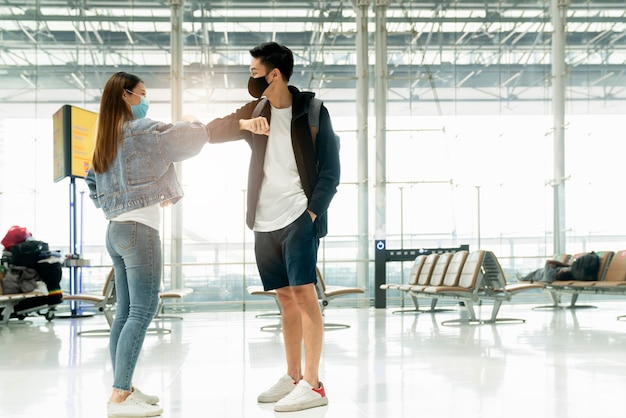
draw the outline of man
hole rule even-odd
[[[550,259],[545,262],[544,267],[536,270],[519,279],[521,281],[540,282],[551,283],[557,280],[572,280],[569,264]]]
[[[253,48],[248,89],[254,98],[267,97],[259,117],[252,117],[259,100],[250,102],[228,116],[216,119],[209,124],[210,142],[223,142],[245,138],[252,150],[248,176],[246,224],[254,230],[256,262],[265,290],[276,289],[278,300],[282,308],[282,327],[287,366],[286,374],[271,387],[258,396],[258,402],[277,402],[274,408],[278,412],[295,411],[326,405],[328,400],[318,374],[323,341],[323,321],[315,288],[317,255],[320,238],[327,234],[326,212],[339,184],[340,170],[338,141],[333,130],[327,109],[322,104],[319,114],[319,125],[316,133],[312,132],[308,117],[309,103],[313,99],[314,93],[300,91],[287,83],[293,72],[294,61],[292,52],[286,47],[270,41]],[[302,343],[304,347],[304,368],[302,368]]]

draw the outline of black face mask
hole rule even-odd
[[[248,83],[248,90],[252,97],[256,98],[260,98],[265,90],[270,86],[266,79],[266,75],[258,78],[250,77]]]

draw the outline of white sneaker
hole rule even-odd
[[[150,405],[141,400],[134,390],[126,399],[124,402],[119,403],[109,402],[107,406],[108,413],[108,417],[150,417],[162,415],[163,409],[156,405]]]
[[[323,406],[328,404],[328,398],[326,397],[324,388],[322,383],[320,381],[320,386],[318,389],[314,389],[308,382],[301,380],[297,385],[295,389],[286,396],[277,402],[274,407],[274,411],[279,412],[285,412],[298,411],[316,407]]]
[[[295,389],[297,384],[290,376],[286,374],[282,377],[271,387],[267,390],[263,392],[258,396],[257,401],[261,403],[266,403],[275,402],[283,398],[290,393]]]
[[[133,387],[133,388],[132,392],[135,393],[137,398],[150,405],[154,405],[158,404],[160,400],[158,396],[146,394],[141,391],[137,387]]]

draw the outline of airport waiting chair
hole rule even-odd
[[[330,285],[327,284],[319,268],[316,266],[316,273],[317,277],[316,290],[322,314],[325,317],[325,308],[335,299],[344,296],[364,293],[364,289],[353,287]],[[247,290],[250,295],[257,296],[264,296],[273,298],[278,308],[278,316],[282,316],[282,310],[277,298],[276,290],[265,291],[262,286],[248,286]],[[332,329],[349,328],[349,325],[324,322],[325,329]],[[262,326],[261,329],[267,331],[274,331],[282,329],[280,323],[273,325]]]
[[[87,293],[81,293],[73,295],[63,295],[63,301],[76,301],[81,303],[85,303],[98,311],[103,313],[107,321],[109,328],[105,329],[88,330],[79,332],[79,335],[88,334],[108,334],[114,318],[114,313],[116,305],[115,280],[114,268],[111,268],[108,274],[101,294]],[[166,305],[165,301],[170,300],[179,300],[192,293],[194,289],[187,288],[165,290],[159,293],[159,305],[154,319],[183,319],[181,317],[165,315],[164,310]],[[171,330],[159,327],[148,329],[149,333],[169,333]]]
[[[107,329],[99,329],[82,331],[78,333],[79,335],[86,334],[108,334],[114,318],[114,312],[116,303],[115,280],[114,269],[111,268],[105,281],[102,293],[80,293],[72,295],[64,294],[63,297],[63,301],[75,301],[79,303],[84,303],[103,313],[107,321],[109,328]]]
[[[385,290],[399,290],[399,286],[412,285],[417,284],[417,281],[423,268],[427,257],[425,254],[422,254],[417,256],[414,260],[410,270],[408,282],[406,284],[402,283],[385,283],[380,285],[380,289]]]

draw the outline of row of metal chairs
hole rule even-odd
[[[476,324],[506,322],[524,322],[524,319],[508,318],[498,318],[499,310],[503,302],[510,301],[514,295],[520,292],[544,288],[541,284],[531,283],[507,283],[506,279],[499,262],[493,252],[484,250],[477,250],[472,252],[462,251],[451,253],[421,255],[417,256],[412,267],[409,282],[405,284],[382,284],[380,289],[404,291],[410,296],[415,306],[414,312],[435,311],[438,300],[446,298],[458,299],[467,312],[467,317],[442,322],[446,324]],[[475,304],[490,301],[493,305],[490,317],[485,319],[478,318],[475,311]],[[419,299],[430,299],[430,310],[420,310]]]
[[[0,281],[0,325],[6,325],[14,313],[15,311],[15,307],[21,302],[25,300],[37,297],[41,297],[45,295],[37,291],[15,294],[3,294],[2,286]]]
[[[561,295],[570,294],[571,298],[568,308],[587,307],[590,305],[576,305],[579,295],[584,294],[626,294],[626,250],[619,251],[597,251],[596,253],[600,258],[599,268],[596,280],[591,281],[575,280],[557,280],[551,283],[540,283],[549,294],[553,303],[548,307],[561,308]],[[585,254],[584,252],[572,255],[566,254],[555,255],[554,259],[570,265],[579,257]]]

